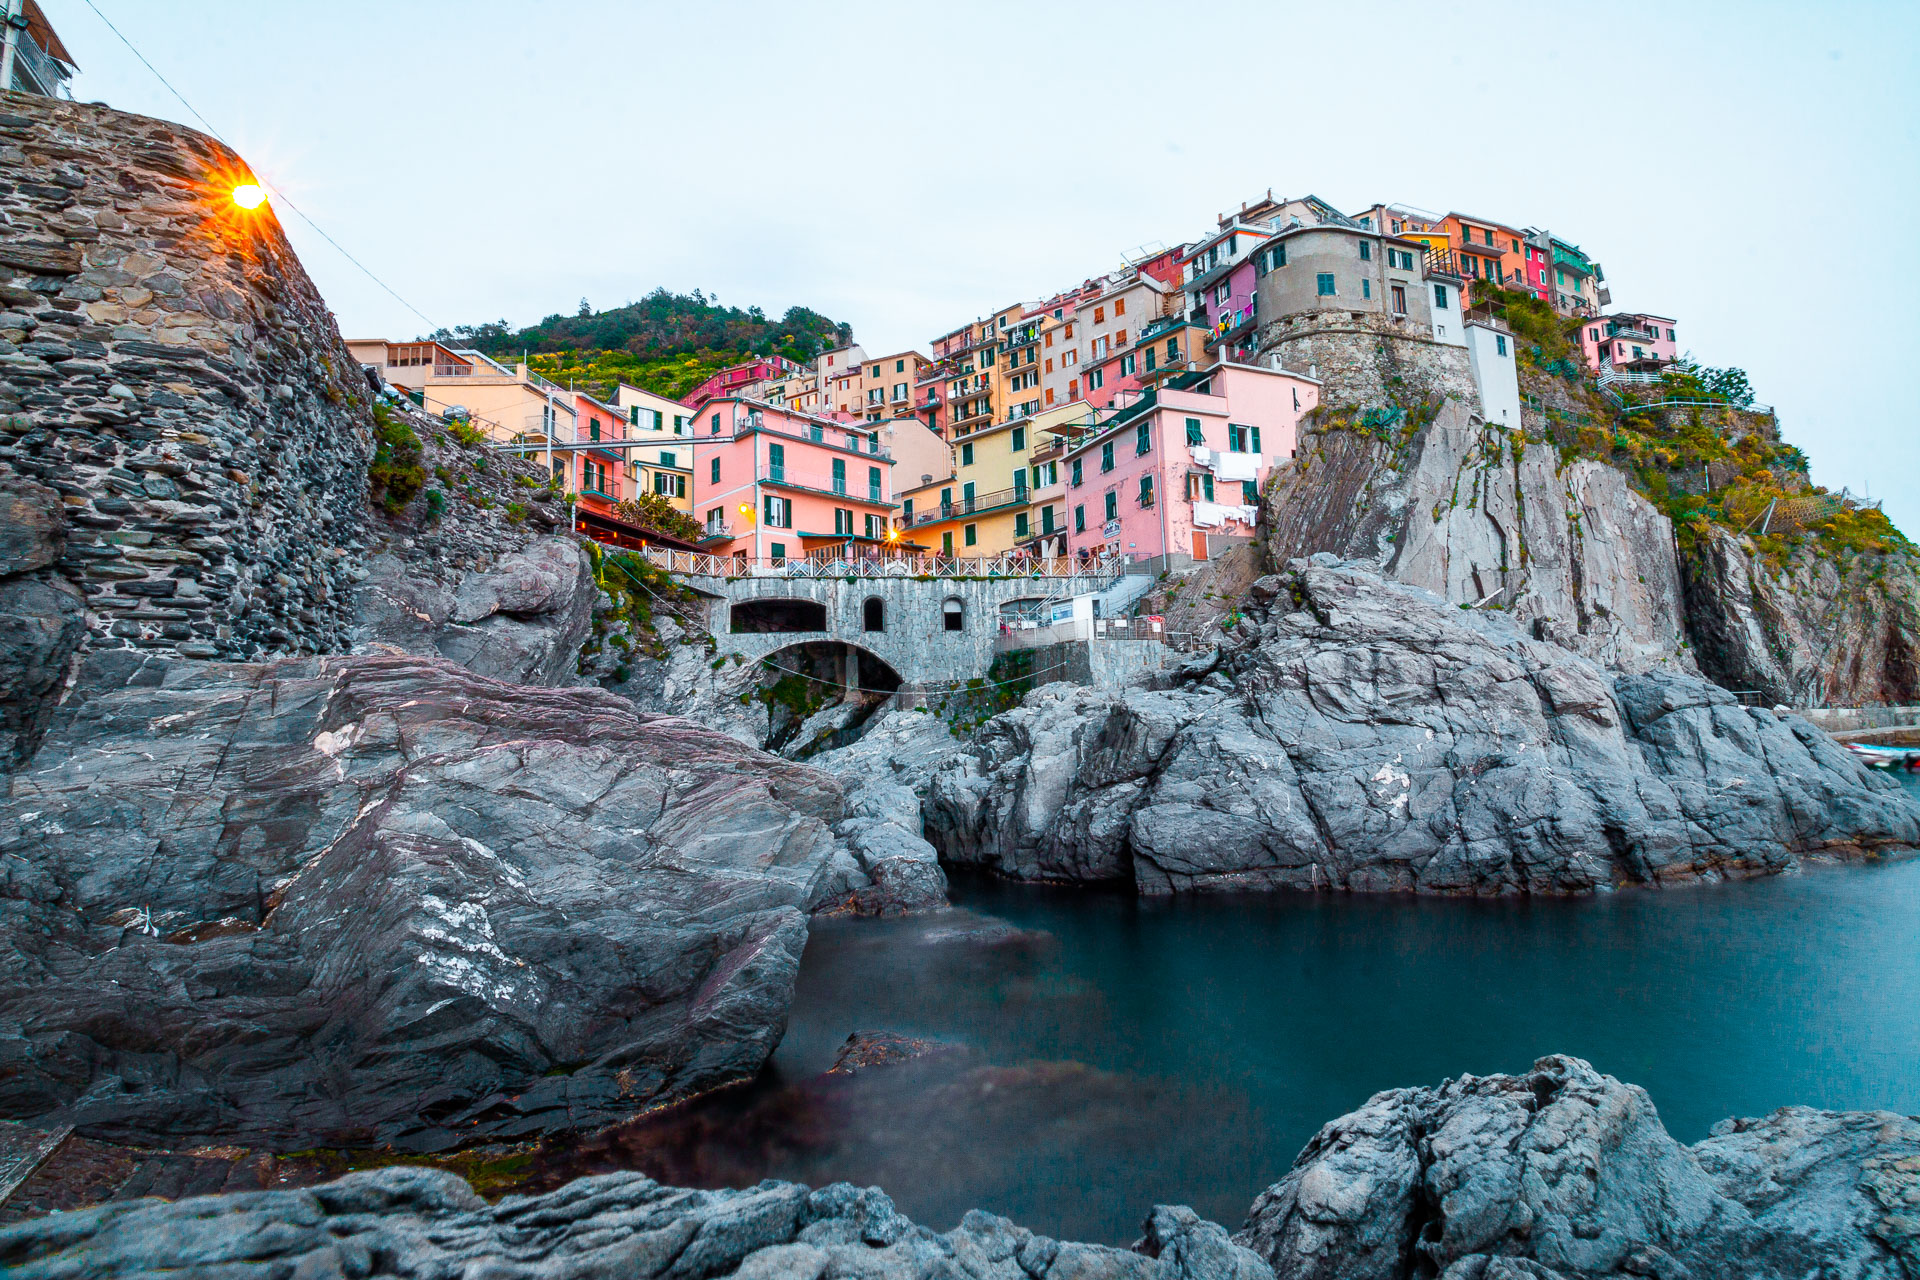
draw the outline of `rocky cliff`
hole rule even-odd
[[[1131,882],[1140,893],[1289,888],[1479,894],[1560,893],[1787,870],[1808,859],[1898,852],[1920,845],[1920,807],[1798,717],[1747,707],[1704,679],[1675,672],[1620,673],[1528,634],[1499,612],[1461,609],[1432,594],[1323,555],[1256,583],[1238,642],[1182,670],[1160,691],[1045,687],[990,723],[975,748],[940,767],[927,794],[928,828],[947,858],[1025,880]]]
[[[1504,611],[1535,633],[1620,670],[1639,671],[1664,662],[1786,705],[1852,705],[1920,700],[1920,556],[1887,525],[1868,538],[1833,528],[1855,518],[1846,512],[1807,532],[1752,538],[1768,495],[1807,492],[1804,455],[1783,443],[1772,414],[1725,407],[1659,409],[1608,400],[1580,373],[1556,318],[1515,316],[1523,411],[1513,429],[1481,423],[1463,349],[1417,337],[1374,316],[1323,313],[1268,325],[1263,354],[1324,381],[1323,404],[1305,423],[1295,456],[1276,470],[1262,510],[1270,565],[1323,551],[1375,564],[1388,576],[1462,603]]]

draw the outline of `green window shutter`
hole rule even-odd
[[[1185,422],[1186,438],[1188,444],[1194,446],[1204,446],[1205,442],[1201,421],[1196,418],[1187,418]]]
[[[1256,425],[1251,428],[1252,452],[1257,453],[1261,452],[1261,442],[1260,427]]]

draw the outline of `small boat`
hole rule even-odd
[[[1865,765],[1876,768],[1897,768],[1920,772],[1920,747],[1894,746],[1853,742],[1844,743],[1845,748],[1860,758]]]

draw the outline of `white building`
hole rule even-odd
[[[1482,415],[1487,423],[1517,430],[1522,422],[1514,339],[1503,323],[1477,317],[1465,323],[1466,344],[1473,378],[1479,394]]]

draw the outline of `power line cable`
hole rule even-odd
[[[444,328],[401,295],[347,250],[313,219],[297,206],[283,190],[256,174],[256,179],[343,256],[390,295],[435,329]],[[237,152],[212,123],[187,100],[107,17],[92,0],[83,0],[106,26],[155,77],[215,138]]]

